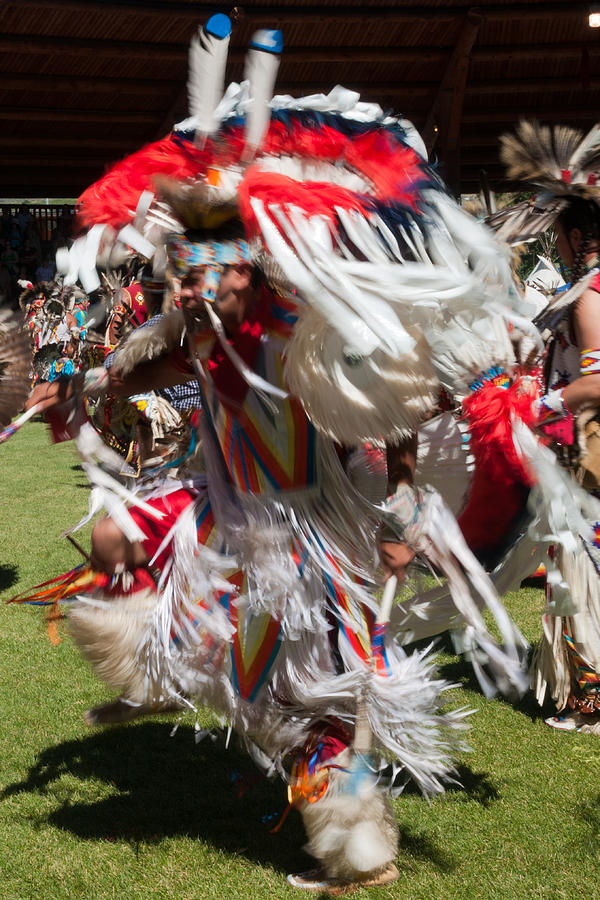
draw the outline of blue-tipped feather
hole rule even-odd
[[[190,115],[194,117],[194,122],[196,135],[202,138],[213,133],[220,124],[214,114],[223,94],[225,73],[231,25],[229,18],[221,13],[212,16],[191,42],[189,54],[188,99]]]
[[[246,155],[251,156],[260,145],[269,124],[270,116],[269,104],[272,98],[281,52],[283,48],[283,36],[280,30],[261,30],[254,33],[247,56],[244,77],[249,83],[252,102],[246,118]]]

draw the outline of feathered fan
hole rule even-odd
[[[558,196],[571,196],[576,195],[596,200],[600,199],[600,191],[596,185],[597,174],[600,169],[600,126],[595,125],[584,139],[581,132],[566,126],[547,127],[537,122],[520,121],[515,134],[505,134],[501,136],[501,158],[507,167],[508,178],[530,183]]]
[[[566,126],[547,127],[537,122],[520,121],[515,134],[502,134],[500,157],[507,167],[507,178],[525,183],[544,192],[538,197],[501,211],[489,217],[486,222],[496,230],[499,237],[510,243],[516,244],[535,239],[553,223],[570,199],[578,197],[600,203],[600,188],[597,183],[600,166],[600,125],[595,125],[584,139],[581,132]]]
[[[0,313],[0,428],[5,428],[23,405],[30,391],[31,350],[28,337],[23,330],[23,321],[21,316],[16,313]]]

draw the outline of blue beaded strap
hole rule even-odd
[[[481,388],[484,384],[496,381],[499,387],[508,387],[510,383],[510,378],[505,372],[504,368],[499,366],[494,366],[479,375],[480,376],[468,384],[470,391],[476,391]]]

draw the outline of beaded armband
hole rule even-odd
[[[600,348],[583,349],[580,354],[580,372],[581,376],[596,374],[600,373]]]

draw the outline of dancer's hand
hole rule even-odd
[[[378,542],[378,551],[386,582],[391,575],[395,575],[400,585],[405,580],[408,565],[414,560],[416,553],[408,544],[386,540]]]

